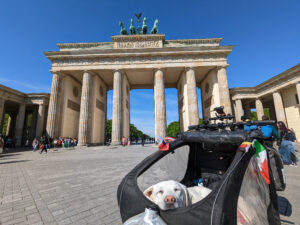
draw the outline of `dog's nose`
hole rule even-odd
[[[168,204],[174,204],[176,201],[175,197],[171,195],[167,195],[164,199],[165,203]]]

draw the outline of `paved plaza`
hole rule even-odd
[[[71,150],[60,150],[56,152],[52,151],[47,154],[40,154],[36,152],[29,151],[13,152],[0,155],[0,224],[4,225],[13,224],[28,224],[32,225],[47,224],[97,224],[101,225],[108,224],[121,224],[119,212],[116,197],[117,188],[121,180],[127,172],[148,155],[157,150],[151,144],[145,147],[137,146],[112,148],[108,147],[94,147]],[[286,167],[287,179],[287,188],[284,193],[280,193],[282,204],[287,204],[287,198],[292,205],[292,215],[288,217],[282,217],[283,224],[299,224],[300,214],[299,208],[300,204],[300,195],[298,194],[300,189],[299,174],[300,168]],[[289,210],[285,207],[281,211],[285,210],[285,214],[289,214]]]

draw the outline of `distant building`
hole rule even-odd
[[[0,132],[2,136],[7,136],[11,138],[16,142],[16,147],[24,144],[26,140],[32,141],[34,137],[40,137],[44,133],[45,135],[45,128],[47,116],[49,99],[50,95],[46,93],[32,93],[26,94],[2,85],[0,85]]]
[[[264,114],[264,109],[268,109],[271,120],[282,121],[287,125],[287,127],[294,130],[299,141],[300,137],[300,106],[299,102],[300,96],[300,64],[297,65],[283,72],[260,84],[254,87],[248,87],[234,88],[230,89],[230,93],[232,101],[232,104],[237,121],[239,121],[244,114],[248,117],[250,117],[251,109],[256,109],[258,119],[261,119]]]

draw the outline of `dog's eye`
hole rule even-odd
[[[157,193],[161,194],[165,193],[161,190]]]
[[[174,190],[175,192],[179,191],[179,189],[175,188]]]

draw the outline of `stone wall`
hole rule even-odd
[[[214,117],[215,115],[213,111],[214,108],[220,106],[219,90],[216,70],[211,70],[208,74],[206,78],[202,81],[200,85],[202,98],[203,103],[202,101],[203,110],[202,108],[203,113],[203,117],[206,118]]]
[[[287,124],[290,129],[293,128],[295,131],[298,141],[300,138],[300,109],[299,104],[297,107],[296,99],[295,95],[297,94],[296,87],[294,86],[292,86],[287,89],[286,89],[281,92],[284,106],[287,122],[289,124]]]
[[[62,137],[78,137],[79,120],[80,110],[81,88],[81,84],[70,77],[68,76],[67,76],[63,78],[62,85],[62,91],[63,95],[61,109],[62,109],[61,120],[61,131],[59,135]]]

